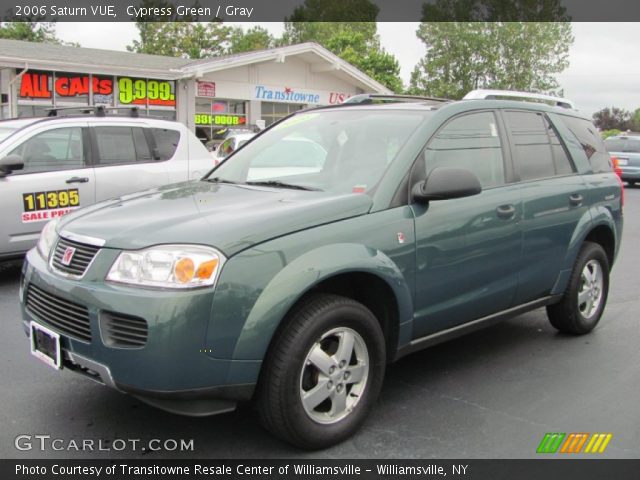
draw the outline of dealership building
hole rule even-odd
[[[114,107],[137,106],[151,115],[181,121],[204,140],[210,138],[214,131],[224,127],[267,126],[294,111],[311,106],[336,104],[353,95],[363,93],[393,93],[384,86],[318,44],[307,43],[239,54],[198,60],[0,39],[0,118],[44,116],[53,108],[104,105]]]

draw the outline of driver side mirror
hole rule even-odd
[[[24,166],[24,162],[21,156],[16,154],[12,154],[0,159],[0,178],[7,176],[15,170],[21,170]]]
[[[482,190],[480,182],[477,176],[467,169],[460,168],[436,167],[431,171],[426,180],[418,183],[412,188],[412,198],[419,203],[424,203],[434,200],[444,200],[471,196],[479,194]]]

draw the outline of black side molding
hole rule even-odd
[[[431,346],[439,344],[466,334],[492,325],[535,309],[558,302],[562,297],[562,295],[551,295],[503,311],[456,326],[439,332],[415,339],[397,350],[393,362],[407,355]]]

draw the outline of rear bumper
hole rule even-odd
[[[621,177],[623,181],[627,181],[631,180],[636,181],[640,181],[640,167],[630,167],[626,166],[624,167],[620,167],[621,171]]]

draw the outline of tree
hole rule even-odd
[[[237,27],[232,30],[228,38],[229,46],[226,48],[228,53],[233,54],[251,51],[273,48],[276,44],[276,40],[264,27],[256,26],[246,31],[241,27]]]
[[[0,22],[0,38],[36,42],[56,43],[58,44],[63,43],[56,37],[55,30],[55,22],[36,22],[28,21],[26,22]]]
[[[422,7],[422,22],[449,22],[454,21],[461,22],[496,21],[511,22],[519,21],[530,22],[566,22],[570,20],[564,7],[560,0],[437,0],[432,3],[424,3]]]
[[[392,90],[398,92],[402,91],[403,87],[400,77],[400,68],[397,59],[381,47],[375,20],[380,9],[369,0],[305,0],[304,4],[297,7],[291,16],[285,19],[285,31],[279,44],[287,45],[306,42],[314,42],[318,43]]]
[[[559,87],[554,75],[563,71],[568,65],[568,50],[573,41],[570,23],[564,22],[422,22],[417,32],[418,38],[424,42],[427,48],[426,56],[418,63],[411,76],[410,92],[456,99],[460,98],[469,91],[478,88],[488,88],[533,91],[538,92],[552,92]]]
[[[165,0],[143,0],[139,7],[163,9],[166,11],[170,8],[173,14],[169,16],[163,16],[155,18],[156,21],[149,21],[150,17],[145,17],[145,21],[135,21],[139,32],[140,40],[134,40],[132,44],[127,46],[127,50],[138,53],[152,54],[197,59],[225,54],[225,47],[232,29],[223,25],[222,21],[208,22],[198,22],[199,18],[197,15],[178,16],[172,3]],[[196,1],[193,5],[197,9],[201,5]]]
[[[134,40],[132,45],[127,46],[127,50],[137,53],[142,53],[196,59],[218,56],[225,53],[225,47],[231,28],[222,25],[222,22],[202,23],[174,21],[175,22],[141,22],[137,24],[140,35],[140,40]]]
[[[595,126],[602,131],[613,130],[618,130],[622,131],[631,130],[633,127],[633,123],[632,114],[626,110],[614,107],[607,107],[593,114],[593,118]]]
[[[568,66],[568,51],[573,41],[568,15],[560,0],[437,0],[432,3],[424,3],[422,9],[422,22],[417,32],[417,37],[426,44],[427,54],[413,70],[409,92],[460,99],[468,91],[477,88],[513,89],[553,93],[559,87],[554,75],[561,72]]]

